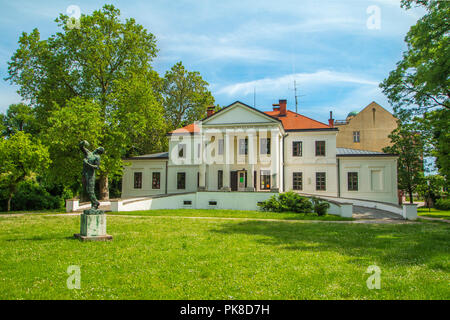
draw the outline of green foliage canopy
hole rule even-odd
[[[17,185],[26,178],[37,172],[41,172],[49,166],[50,160],[47,148],[38,141],[33,141],[31,135],[20,131],[9,138],[0,140],[0,185],[8,191],[8,210],[9,212],[11,199],[17,188]]]

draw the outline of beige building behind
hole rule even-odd
[[[375,102],[372,102],[361,111],[359,112],[354,111],[349,113],[346,120],[336,120],[333,125],[339,129],[337,136],[336,143],[338,148],[347,148],[363,150],[376,151],[381,152],[384,147],[391,145],[389,135],[397,126],[397,119],[388,111]]]

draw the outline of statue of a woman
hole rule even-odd
[[[89,145],[88,141],[82,140],[79,144],[81,151],[84,153],[85,157],[83,160],[83,170],[82,172],[84,184],[84,188],[90,199],[91,203],[91,209],[97,209],[100,204],[95,195],[95,170],[98,170],[100,165],[100,155],[104,153],[104,148],[100,147],[96,149],[92,152],[87,149]]]

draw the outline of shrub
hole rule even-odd
[[[31,180],[27,180],[20,183],[18,187],[17,191],[14,195],[11,202],[11,210],[31,210],[52,209],[56,209],[61,208],[64,201],[60,196],[54,196],[49,193],[46,189],[35,181]]]
[[[327,212],[330,206],[330,204],[326,201],[314,197],[310,199],[312,200],[314,212],[316,212],[318,216],[321,216],[326,215]]]
[[[437,199],[435,203],[435,208],[441,210],[450,210],[450,198],[445,199],[441,198],[442,199]]]
[[[308,198],[302,196],[292,191],[287,192],[278,195],[274,195],[267,200],[257,204],[263,211],[283,212],[308,213],[312,211],[312,204]]]

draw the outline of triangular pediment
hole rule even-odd
[[[204,120],[203,121],[203,125],[236,124],[259,123],[280,123],[280,121],[264,113],[241,102],[237,101]]]

